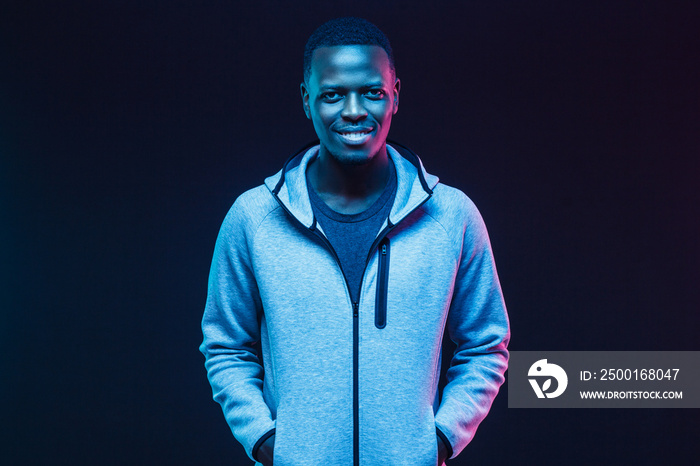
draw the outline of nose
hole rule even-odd
[[[352,92],[346,95],[346,97],[341,115],[345,119],[352,121],[358,121],[364,119],[368,114],[367,110],[364,108],[363,103],[361,96],[356,93]]]

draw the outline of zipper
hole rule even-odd
[[[359,299],[360,295],[358,295],[358,302],[352,302],[353,320],[353,466],[359,466],[359,356]],[[328,239],[316,228],[316,220],[314,219],[311,229],[333,255],[343,276],[348,295],[351,296],[349,283],[343,269],[339,258],[335,250]],[[365,263],[365,270],[366,272],[367,263]],[[364,270],[361,282],[364,277]],[[290,213],[293,219],[295,217]]]
[[[377,279],[375,305],[375,326],[380,329],[385,328],[387,321],[387,305],[388,283],[390,252],[390,243],[389,238],[385,237],[379,244],[378,272]]]
[[[353,462],[354,466],[359,466],[359,359],[358,355],[359,349],[359,302],[353,303]]]

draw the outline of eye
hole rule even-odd
[[[373,100],[378,100],[382,99],[385,93],[382,89],[370,89],[365,92],[365,95],[369,98]]]
[[[332,103],[336,102],[340,100],[342,96],[338,93],[336,92],[330,91],[322,94],[321,93],[321,98],[323,101],[328,103]]]

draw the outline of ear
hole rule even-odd
[[[393,92],[393,114],[396,114],[398,110],[399,98],[399,93],[401,85],[400,80],[397,78],[394,85]]]
[[[300,83],[300,89],[301,93],[303,108],[307,119],[311,119],[310,109],[309,104],[309,93],[307,88],[305,82]]]

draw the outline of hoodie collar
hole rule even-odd
[[[418,156],[408,149],[396,143],[387,144],[387,152],[395,166],[397,178],[397,187],[396,196],[389,217],[389,222],[395,225],[432,195],[432,191],[438,182],[438,178],[426,172]],[[265,180],[266,185],[273,195],[284,208],[307,228],[311,228],[314,224],[313,212],[308,193],[305,173],[309,163],[317,156],[320,145],[303,149],[290,158],[279,172]]]

